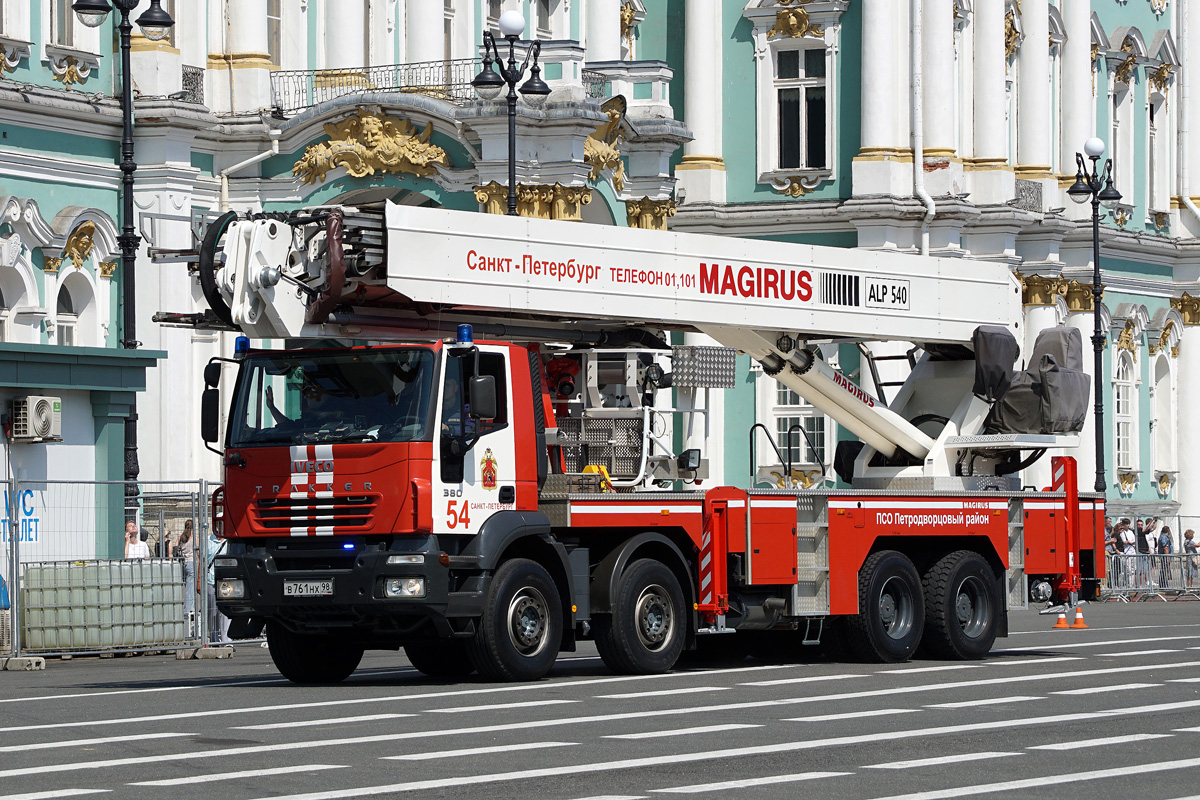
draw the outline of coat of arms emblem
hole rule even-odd
[[[480,463],[483,489],[492,490],[497,489],[498,481],[498,463],[491,449],[487,448]]]

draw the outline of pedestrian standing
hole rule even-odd
[[[150,553],[149,548],[145,541],[141,539],[137,524],[131,521],[126,524],[126,529],[124,553],[124,557],[128,559],[144,559],[150,557]]]
[[[228,641],[227,633],[229,624],[229,619],[219,612],[216,602],[214,562],[226,548],[227,542],[210,531],[207,542],[207,614],[209,637],[210,644]]]
[[[1186,580],[1187,587],[1191,588],[1196,585],[1198,576],[1200,578],[1200,551],[1198,551],[1194,530],[1188,529],[1184,535],[1183,551],[1186,556],[1187,577]]]
[[[1138,555],[1138,538],[1128,520],[1123,520],[1118,527],[1118,537],[1121,547],[1121,560],[1122,568],[1119,572],[1118,578],[1121,582],[1121,588],[1131,588],[1133,579],[1135,581],[1134,563],[1140,559]]]
[[[197,593],[195,550],[195,543],[193,539],[193,521],[189,519],[184,521],[184,529],[177,543],[174,547],[172,556],[181,559],[183,576],[184,594],[184,607],[187,624],[187,634],[189,638],[195,635],[195,608]]]
[[[1171,587],[1172,572],[1171,568],[1172,560],[1168,557],[1173,551],[1173,543],[1170,527],[1164,525],[1161,529],[1157,541],[1160,566],[1159,573],[1159,584],[1161,588]]]

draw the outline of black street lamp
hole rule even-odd
[[[1099,167],[1099,161],[1105,150],[1105,143],[1100,139],[1092,136],[1084,145],[1084,151],[1091,162],[1090,168],[1084,154],[1076,153],[1077,167],[1076,181],[1068,190],[1069,197],[1076,203],[1091,201],[1092,210],[1093,258],[1093,296],[1094,330],[1092,338],[1094,353],[1096,468],[1095,491],[1102,494],[1106,491],[1104,451],[1103,404],[1102,395],[1103,355],[1105,336],[1102,328],[1101,301],[1103,290],[1101,279],[1099,223],[1101,203],[1110,208],[1120,201],[1121,195],[1113,186],[1112,159],[1107,159],[1102,171]]]
[[[541,78],[538,62],[541,46],[540,40],[532,40],[523,63],[518,66],[515,57],[515,46],[526,22],[519,12],[509,11],[501,15],[499,22],[500,31],[509,44],[509,52],[507,66],[498,50],[494,37],[488,30],[483,32],[484,46],[483,67],[472,83],[478,96],[484,100],[492,100],[499,96],[502,89],[507,85],[508,125],[508,172],[507,215],[517,215],[516,177],[516,126],[517,82],[521,80],[528,66],[531,75],[519,91],[531,106],[540,107],[552,90]],[[494,62],[500,67],[499,73],[492,67]]]
[[[132,26],[129,17],[141,0],[88,0],[75,0],[72,7],[81,23],[89,27],[100,27],[114,8],[120,13],[119,29],[121,54],[121,106],[123,122],[120,169],[122,173],[122,227],[118,242],[122,254],[123,334],[121,344],[124,349],[136,349],[140,344],[136,339],[135,290],[135,264],[140,241],[134,226],[134,176],[137,166],[134,159],[132,82],[131,75],[131,44]],[[125,427],[124,468],[127,519],[131,516],[129,498],[137,495],[136,480],[140,472],[137,453],[137,408],[135,395]],[[165,37],[175,22],[160,4],[160,0],[150,0],[150,6],[136,21],[146,39],[157,41]]]

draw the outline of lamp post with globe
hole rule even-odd
[[[1101,384],[1105,338],[1102,328],[1101,301],[1103,291],[1100,258],[1099,222],[1101,205],[1110,208],[1120,201],[1121,195],[1113,185],[1113,159],[1106,159],[1102,170],[1099,162],[1105,151],[1105,144],[1100,138],[1092,137],[1084,143],[1084,154],[1076,153],[1077,169],[1076,180],[1067,192],[1072,201],[1081,204],[1090,200],[1092,207],[1094,332],[1092,337],[1094,356],[1096,466],[1095,491],[1102,494],[1106,491],[1104,449],[1103,405]]]
[[[119,27],[121,56],[121,106],[123,126],[121,145],[122,200],[121,219],[122,226],[118,241],[122,256],[122,347],[135,350],[139,345],[136,335],[135,296],[135,263],[140,240],[134,225],[134,176],[137,166],[134,160],[132,80],[131,75],[131,47],[132,27],[130,16],[142,0],[75,0],[72,7],[82,25],[99,28],[114,9],[120,13]],[[137,496],[136,480],[140,471],[138,463],[137,410],[135,396],[125,425],[124,470],[127,518],[131,518],[132,497]],[[161,6],[161,0],[150,0],[150,6],[136,21],[143,35],[154,42],[165,38],[175,22]]]
[[[477,94],[483,101],[497,98],[503,88],[507,85],[508,129],[508,168],[507,215],[517,216],[516,175],[516,115],[518,92],[516,86],[529,68],[530,77],[518,90],[530,106],[540,107],[550,93],[550,88],[540,77],[541,69],[538,62],[541,46],[540,40],[531,40],[524,62],[518,65],[516,61],[516,44],[525,27],[525,20],[518,11],[506,11],[498,20],[500,31],[509,44],[508,60],[506,65],[498,49],[493,35],[488,30],[483,33],[484,50],[483,67],[471,83]],[[493,68],[493,62],[499,66],[499,72]]]

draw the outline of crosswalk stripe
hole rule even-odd
[[[530,742],[503,745],[417,753],[380,757],[384,760],[428,760],[500,753],[523,750],[578,746],[577,742]]]
[[[426,713],[463,713],[511,709],[516,708],[527,708],[578,703],[578,700],[558,699],[536,701],[522,701],[498,704],[426,709]]]
[[[1085,642],[1060,643],[1041,645],[1030,645],[1021,649],[1004,649],[991,651],[991,656],[1000,655],[1009,653],[1020,654],[1028,653],[1031,649],[1035,651],[1069,649],[1116,645],[1135,644],[1154,642],[1186,640],[1200,638],[1200,634],[1192,635],[1140,638],[1141,639],[1111,640],[1094,642]]]
[[[732,724],[724,724],[642,732],[611,735],[607,735],[601,738],[635,740],[651,738],[666,738],[678,736],[763,727],[759,724]]]
[[[145,740],[175,738],[194,736],[197,734],[182,732],[163,732],[161,733],[143,733],[135,735],[118,736],[33,743],[25,743],[18,745],[11,745],[0,747],[0,752],[22,752],[30,750],[49,749],[71,747]]]
[[[1118,685],[1106,685],[1080,688],[1068,690],[1054,691],[1050,694],[1059,695],[1068,695],[1105,694],[1134,689],[1158,687],[1164,685],[1160,683],[1129,683]]]
[[[710,692],[725,691],[732,687],[706,686],[700,686],[651,692],[644,692],[617,694],[598,695],[595,697],[606,699],[630,699],[648,697],[655,697],[667,695],[675,695]]]
[[[1012,752],[971,752],[959,754],[921,759],[890,762],[868,765],[863,766],[867,769],[879,769],[898,770],[918,768],[971,761],[986,760],[1020,755],[1020,753]]]
[[[829,682],[831,681],[869,677],[861,674],[839,674],[824,676],[822,675],[783,679],[776,679],[764,681],[745,682],[737,685],[744,686],[769,687],[814,682]]]
[[[401,718],[416,716],[412,714],[392,713],[346,717],[291,721],[256,725],[240,726],[231,726],[230,730],[267,730],[286,729],[297,727],[343,724]]]
[[[1171,738],[1172,734],[1165,734],[1143,733],[1092,739],[1076,740],[1064,742],[1059,742],[1043,745],[1032,746],[1026,749],[1039,750],[1064,751],[1105,746],[1113,744],[1125,744],[1138,741],[1166,738]]]
[[[1129,651],[1095,654],[1095,657],[1100,658],[1142,656],[1171,653],[1182,652],[1181,650],[1175,649],[1150,649],[1152,650]]]
[[[839,777],[851,774],[844,772],[809,772],[744,779],[650,790],[657,793],[696,794],[708,794],[742,788],[751,788],[760,786],[799,782],[834,777]]]
[[[307,764],[282,767],[257,769],[223,773],[202,773],[195,775],[176,778],[128,783],[132,786],[151,786],[164,787],[177,786],[201,783],[206,784],[219,781],[246,778],[266,777],[285,774],[301,774],[311,772],[348,768],[344,765]]]
[[[56,790],[0,796],[0,800],[53,800],[56,798],[72,797],[104,793],[110,793],[112,790],[102,789],[63,789]]]
[[[1007,696],[1009,697],[989,698],[982,698],[966,701],[952,702],[928,705],[927,708],[955,709],[991,705],[1030,701],[1044,699],[1039,696]]]
[[[1200,767],[1200,757],[1149,764],[1134,764],[1114,768],[1045,776],[1033,778],[921,792],[877,798],[874,800],[945,800],[973,795],[985,795],[1024,789],[1036,789],[1049,785],[1057,785],[1111,778],[1125,778],[1135,775]]]
[[[915,712],[919,709],[904,709],[891,708],[887,709],[877,709],[865,711],[821,715],[804,717],[788,718],[780,721],[793,722],[817,722],[834,721],[911,713]]]

